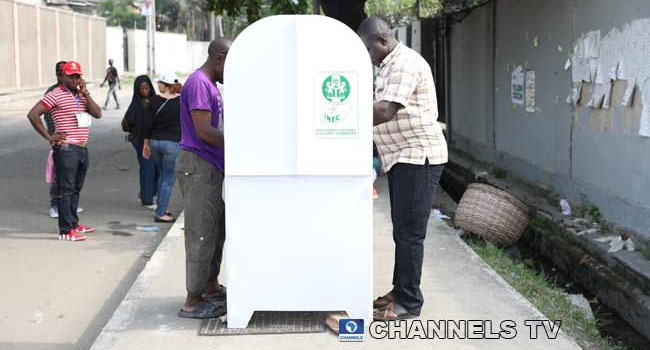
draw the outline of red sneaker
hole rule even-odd
[[[85,234],[94,232],[95,230],[95,228],[89,227],[79,224],[78,225],[75,230],[78,232]]]
[[[76,230],[72,230],[65,234],[60,234],[59,236],[59,240],[76,241],[82,241],[86,239],[87,237],[81,234],[79,234]]]

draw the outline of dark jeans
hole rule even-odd
[[[140,189],[139,196],[143,205],[153,205],[153,198],[157,192],[159,174],[154,162],[153,159],[145,159],[142,154],[143,150],[143,141],[138,138],[134,138],[131,142],[135,150],[139,165],[139,181]]]
[[[218,277],[220,269],[225,238],[225,204],[221,195],[224,176],[216,167],[194,153],[186,150],[181,150],[177,158],[176,169],[179,185],[184,201],[184,224],[186,260],[186,288],[189,295],[194,296],[199,296],[207,291],[209,279]]]
[[[151,156],[155,163],[157,170],[160,174],[160,178],[158,182],[158,189],[156,216],[161,217],[166,215],[167,210],[172,192],[173,186],[176,179],[175,166],[177,156],[180,150],[179,142],[164,140],[150,140]]]
[[[77,227],[78,223],[77,208],[78,208],[80,192],[83,186],[86,175],[89,165],[89,160],[87,148],[69,144],[54,147],[53,157],[56,173],[56,182],[59,190],[58,211],[59,216],[58,221],[60,234],[65,234]]]
[[[426,236],[427,226],[438,184],[444,165],[431,165],[427,162],[423,165],[398,163],[392,167],[388,174],[389,191],[393,226],[393,238],[396,246],[393,276],[393,290],[397,302],[406,308],[411,314],[419,315],[424,301],[420,286],[424,250],[423,243]]]

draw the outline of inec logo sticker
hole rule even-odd
[[[314,81],[314,117],[315,133],[318,138],[353,138],[358,136],[358,109],[357,72],[336,72],[330,71],[316,73]]]
[[[332,74],[326,78],[323,82],[322,87],[322,91],[323,95],[329,102],[336,103],[341,103],[347,99],[350,94],[350,86],[349,82],[345,76],[337,74]]]

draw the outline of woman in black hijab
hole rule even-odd
[[[133,97],[130,105],[127,110],[122,122],[122,129],[128,133],[128,139],[132,144],[136,152],[139,165],[139,175],[140,191],[139,195],[142,205],[148,209],[155,210],[156,207],[152,198],[156,195],[157,183],[159,175],[156,169],[154,161],[143,157],[143,146],[142,125],[145,114],[148,113],[148,107],[150,99],[156,95],[151,81],[149,77],[145,75],[140,75],[135,80],[133,88]]]

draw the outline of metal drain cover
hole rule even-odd
[[[219,318],[209,319],[203,320],[199,331],[199,335],[211,336],[222,335],[240,335],[263,334],[305,333],[321,333],[326,331],[324,315],[322,312],[301,312],[255,311],[249,323],[247,328],[227,328],[227,324]]]

